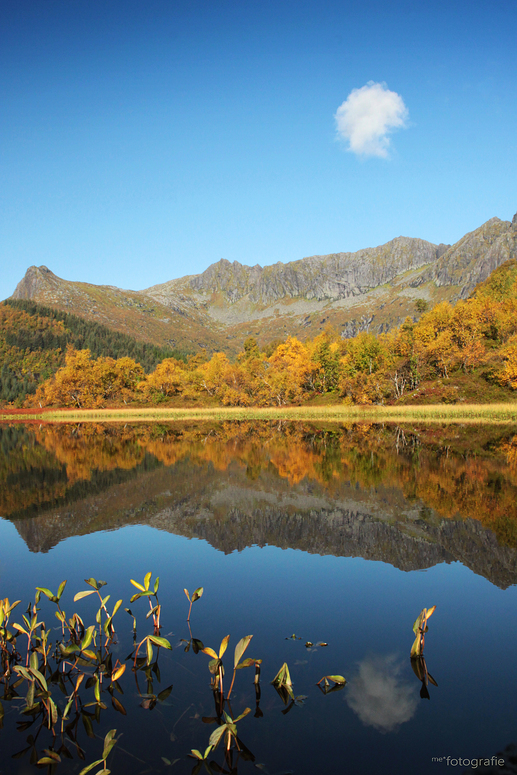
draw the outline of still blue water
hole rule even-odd
[[[248,706],[254,711],[238,723],[239,736],[255,760],[238,760],[235,772],[296,773],[435,774],[452,771],[440,757],[462,758],[491,757],[517,738],[517,669],[513,655],[517,630],[515,585],[503,588],[456,561],[441,562],[422,570],[401,570],[386,562],[358,557],[315,554],[297,549],[253,545],[224,553],[204,540],[137,523],[87,534],[64,537],[47,552],[31,551],[19,533],[21,521],[0,521],[0,597],[23,598],[18,622],[37,585],[55,590],[62,579],[68,579],[62,607],[69,613],[76,610],[89,623],[95,610],[91,598],[72,603],[74,593],[86,588],[84,578],[106,579],[111,604],[121,597],[126,607],[134,591],[129,579],[141,581],[148,570],[159,576],[163,631],[175,649],[159,653],[160,679],[154,686],[155,693],[172,684],[171,696],[151,710],[140,706],[147,687],[142,676],[138,689],[129,663],[121,682],[126,716],[108,706],[94,726],[97,738],[80,737],[86,758],[63,759],[54,772],[76,773],[100,755],[104,733],[115,727],[121,736],[108,761],[113,773],[191,773],[196,762],[186,757],[192,748],[204,750],[215,727],[202,722],[202,717],[215,715],[207,656],[184,651],[182,640],[190,637],[186,620],[188,604],[182,588],[204,587],[203,597],[193,605],[191,633],[216,651],[224,635],[232,635],[226,658],[226,688],[230,680],[234,646],[243,635],[254,634],[247,655],[262,659],[261,716],[255,717],[255,694],[252,669],[238,671],[231,702],[234,717]],[[36,772],[26,756],[15,759],[32,730],[16,731],[21,702],[3,702],[5,717],[0,735],[2,775]],[[422,607],[438,606],[430,621],[425,648],[428,669],[438,686],[429,685],[430,700],[420,698],[421,685],[411,667],[409,654],[413,638],[412,625]],[[304,697],[288,711],[269,682],[285,660],[289,666],[296,697]],[[118,641],[112,653],[123,662],[131,650],[131,619],[121,608],[115,619]],[[315,685],[324,675],[338,673],[347,678],[345,689],[324,696]],[[145,600],[130,605],[144,635],[148,631]],[[213,772],[229,771],[221,746],[209,758]],[[152,510],[165,494],[156,491],[154,505],[148,499],[130,509]],[[53,620],[53,605],[43,597],[41,614],[47,622]],[[218,487],[236,486],[222,469]],[[60,516],[73,521],[75,504]],[[193,464],[190,473],[193,483],[200,474]],[[99,525],[98,502],[91,507]],[[306,648],[307,641],[328,646]],[[341,495],[333,495],[336,508]]]

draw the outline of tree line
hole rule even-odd
[[[8,299],[0,305],[0,402],[15,402],[36,391],[38,385],[56,372],[59,367],[64,366],[67,346],[77,350],[88,349],[94,358],[110,356],[115,358],[130,357],[137,361],[146,373],[150,372],[165,358],[173,357],[180,361],[187,356],[179,350],[138,341],[134,338],[97,323],[85,320],[75,315],[41,305],[29,300]]]
[[[466,300],[453,304],[442,302],[416,319],[408,318],[396,329],[380,335],[364,332],[350,339],[343,339],[333,328],[303,342],[292,336],[268,350],[261,349],[253,337],[248,338],[234,363],[221,351],[210,356],[204,350],[184,360],[173,357],[164,358],[149,374],[135,358],[95,357],[89,349],[76,350],[69,346],[63,366],[37,389],[32,403],[40,406],[100,407],[116,403],[152,404],[201,401],[228,406],[279,406],[304,402],[319,395],[334,397],[346,403],[372,404],[400,400],[409,392],[415,392],[426,382],[436,380],[451,384],[454,377],[476,373],[486,381],[511,390],[517,390],[517,261],[511,261],[501,267]]]

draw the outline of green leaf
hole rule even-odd
[[[192,596],[192,600],[193,602],[201,598],[204,590],[203,587],[198,587],[194,592]]]
[[[141,591],[143,592],[145,591],[145,587],[139,583],[132,579],[130,579],[131,584]]]
[[[88,591],[83,591],[79,592],[74,596],[73,601],[76,602],[81,599],[85,597],[90,595],[95,594],[95,590],[86,590]]]
[[[74,694],[72,694],[69,698],[64,710],[63,714],[63,718],[65,721],[68,717],[68,714],[73,702],[74,698]]]
[[[251,712],[251,708],[247,707],[238,717],[233,720],[234,724],[236,723],[247,715]]]
[[[417,635],[413,644],[410,655],[412,657],[416,657],[420,656],[421,652],[421,647],[420,634],[417,634]]]
[[[86,773],[90,772],[93,768],[100,764],[101,764],[105,763],[103,759],[99,759],[94,762],[86,767],[82,769],[79,775],[86,775]]]
[[[86,733],[89,738],[94,739],[95,735],[93,728],[92,722],[89,716],[83,711],[82,716],[83,724],[85,728]],[[102,760],[97,760],[89,769],[93,768],[93,766],[102,762]]]
[[[219,650],[219,659],[221,659],[225,652],[227,648],[230,637],[230,635],[227,635],[222,641]]]
[[[202,755],[198,749],[191,749],[191,754],[192,758],[194,758],[198,759],[202,761],[204,757]]]
[[[183,590],[186,595],[188,600],[189,600],[189,602],[191,601],[188,590],[185,587],[184,590]]]
[[[59,586],[56,597],[57,597],[58,601],[59,601],[63,593],[67,583],[67,580],[64,580]]]
[[[38,681],[46,693],[48,690],[48,688],[46,680],[39,670],[31,668],[30,667],[30,671]]]
[[[226,730],[226,724],[223,724],[214,730],[209,739],[209,744],[214,748],[216,747],[223,736]]]
[[[117,698],[113,697],[112,698],[112,704],[115,710],[119,712],[123,715],[127,715],[127,713],[124,707]]]
[[[56,705],[54,701],[49,696],[48,700],[50,707],[50,714],[52,725],[53,726],[57,723],[58,717],[58,710]]]
[[[416,635],[422,624],[424,619],[425,614],[425,610],[424,608],[415,621],[414,625],[413,626],[413,631]]]
[[[164,702],[170,695],[172,691],[173,685],[170,685],[170,686],[163,690],[158,694],[157,698],[159,702]]]
[[[100,702],[101,697],[100,688],[100,682],[98,676],[95,676],[94,695],[97,702]]]
[[[247,658],[237,665],[235,669],[241,669],[254,665],[256,661],[254,658]]]
[[[101,604],[103,606],[107,605],[106,604],[109,600],[111,596],[109,595],[108,595],[102,599]]]
[[[210,661],[208,667],[209,667],[209,671],[214,675],[218,672],[218,669],[220,664],[220,660],[217,658]]]
[[[415,674],[420,681],[423,681],[425,678],[425,672],[422,663],[424,659],[416,658],[411,658],[411,666]]]
[[[85,583],[94,588],[94,590],[98,590],[99,588],[99,583],[93,578],[88,578],[90,579],[85,579]]]
[[[150,590],[149,589],[149,586],[152,575],[152,572],[149,572],[145,575],[144,580],[144,586],[146,591]]]
[[[48,589],[46,588],[36,587],[36,591],[37,590],[41,592],[51,601],[54,597],[53,593]]]
[[[80,646],[81,651],[83,651],[88,648],[88,647],[92,641],[94,632],[96,626],[92,625],[87,628]]]
[[[51,756],[45,756],[38,760],[37,763],[38,765],[49,764],[56,764],[56,762],[61,762],[61,758],[58,754],[53,752],[48,752],[55,755]]]
[[[282,667],[280,669],[274,678],[271,683],[280,686],[291,687],[292,683],[287,663],[283,663]]]
[[[31,681],[32,683],[33,679],[33,678],[31,674],[27,668],[20,666],[14,666],[13,670],[27,680]]]
[[[153,590],[155,595],[156,595],[159,587],[159,581],[160,581],[159,577],[157,577],[154,584]]]
[[[104,740],[103,759],[106,760],[109,754],[113,747],[117,742],[115,738],[116,733],[116,729],[111,729],[106,735]]]
[[[343,676],[339,675],[328,675],[327,678],[337,684],[345,684],[346,680]]]
[[[434,678],[430,675],[432,674],[427,673],[427,676],[429,680],[434,686],[438,687],[438,685]]]
[[[14,623],[13,622],[12,627],[23,634],[27,636],[29,636],[29,633],[20,625],[16,623]]]
[[[146,644],[147,654],[147,664],[150,665],[152,661],[153,653],[153,651],[150,639],[148,636]]]
[[[426,615],[426,619],[429,619],[436,609],[436,604],[429,609],[427,609]]]
[[[162,637],[152,635],[154,636],[148,636],[150,641],[156,645],[167,649],[172,650],[172,646],[168,640]]]
[[[209,647],[202,648],[202,652],[212,657],[216,660],[220,659],[219,658],[217,654],[213,649]]]
[[[247,635],[240,640],[237,644],[235,648],[234,657],[234,667],[236,668],[240,661],[243,654],[249,645],[253,635]]]

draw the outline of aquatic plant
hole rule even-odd
[[[132,603],[138,599],[145,596],[148,597],[150,609],[146,618],[152,615],[155,632],[158,633],[160,629],[160,617],[161,607],[159,603],[157,594],[159,586],[159,577],[156,578],[154,583],[153,590],[150,589],[150,584],[152,576],[152,572],[148,572],[145,576],[143,585],[132,579],[130,581],[139,591],[130,598],[130,603]],[[156,602],[154,606],[151,601],[151,597],[154,597]]]
[[[424,608],[417,618],[413,626],[413,631],[416,637],[411,650],[411,658],[419,658],[423,653],[425,638],[425,634],[428,630],[427,621],[434,612],[436,608],[436,605],[428,609]]]
[[[289,670],[287,663],[284,662],[283,664],[271,682],[271,683],[276,689],[285,704],[287,704],[288,699],[294,700],[293,684],[292,683]]]
[[[117,741],[115,738],[116,733],[116,729],[112,729],[105,735],[104,742],[103,753],[101,759],[94,761],[93,763],[82,769],[79,775],[85,775],[98,765],[103,764],[103,769],[98,771],[95,775],[100,775],[100,773],[104,773],[104,775],[108,775],[111,771],[106,768],[106,761],[108,756]]]
[[[20,708],[23,720],[17,723],[19,731],[31,728],[26,747],[15,755],[16,759],[29,754],[30,764],[54,768],[66,758],[74,758],[69,746],[75,746],[77,756],[85,762],[86,755],[79,738],[82,729],[93,742],[98,736],[93,725],[100,723],[111,699],[112,709],[125,716],[127,712],[119,698],[124,692],[119,682],[126,671],[126,664],[113,656],[118,645],[113,619],[124,602],[118,600],[110,612],[110,596],[103,594],[106,582],[90,577],[84,581],[89,588],[77,592],[73,598],[74,603],[96,594],[98,602],[93,624],[87,624],[77,611],[68,617],[61,602],[68,582],[62,581],[56,593],[45,587],[37,587],[34,600],[23,614],[20,621],[12,623],[12,613],[20,601],[0,600],[0,638],[2,701],[17,700],[24,691],[25,701]],[[234,648],[232,677],[226,699],[223,692],[224,658],[231,636],[225,636],[217,650],[205,646],[201,640],[193,637],[188,623],[190,635],[184,650],[204,653],[211,657],[209,668],[213,678],[211,683],[215,704],[215,716],[202,718],[203,722],[217,724],[204,751],[192,748],[189,756],[196,759],[195,772],[204,766],[208,772],[237,771],[238,760],[254,760],[254,756],[237,736],[238,723],[252,711],[248,708],[235,714],[230,704],[238,670],[254,666],[253,688],[256,702],[254,717],[262,717],[260,680],[262,659],[245,656],[253,637],[245,634]],[[173,650],[170,641],[159,635],[160,604],[157,597],[159,578],[152,584],[152,573],[147,573],[142,583],[130,580],[137,590],[131,597],[131,603],[144,596],[150,601],[146,619],[154,618],[152,632],[137,637],[137,621],[130,608],[125,609],[132,618],[133,648],[126,660],[131,661],[141,709],[151,711],[171,695],[173,683],[160,690],[155,688],[155,682],[161,682],[158,658],[161,649]],[[285,706],[281,713],[288,713],[294,705],[303,705],[306,695],[295,696],[288,666],[284,663],[272,682]],[[105,736],[102,756],[84,767],[79,775],[109,775],[107,759],[116,741],[116,730],[112,729]],[[60,624],[61,636],[51,642],[52,628],[45,623],[39,604],[46,597],[56,608],[55,614]],[[325,692],[344,687],[345,679],[341,676],[323,676],[318,685]],[[223,768],[215,761],[208,764],[207,759],[218,748],[225,747]],[[144,675],[146,682],[145,690],[141,691],[138,680]],[[0,702],[0,727],[5,714]],[[197,599],[193,595],[189,597],[191,604]]]
[[[200,599],[204,591],[203,587],[198,587],[193,593],[191,598],[188,591],[185,587],[184,592],[188,599],[190,604],[189,610],[188,612],[187,621],[190,621],[190,617],[193,603],[199,599]]]
[[[411,665],[414,672],[417,677],[422,683],[420,691],[420,697],[423,699],[430,699],[428,688],[428,684],[430,683],[437,687],[438,684],[428,671],[425,659],[422,655],[421,657],[411,658]]]
[[[209,663],[209,670],[214,676],[212,685],[215,690],[219,691],[222,696],[223,694],[223,682],[224,670],[222,662],[222,658],[227,648],[230,637],[230,635],[228,635],[223,638],[217,654],[211,647],[206,647],[202,649],[202,652],[213,658]]]
[[[343,676],[339,675],[326,675],[321,678],[316,684],[324,694],[327,694],[341,689],[346,685],[346,680]]]

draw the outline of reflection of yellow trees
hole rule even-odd
[[[265,475],[270,487],[276,477],[296,486],[305,479],[336,495],[342,486],[358,485],[363,491],[378,487],[397,489],[410,501],[420,502],[431,508],[442,518],[473,518],[495,531],[504,542],[516,543],[517,536],[517,436],[504,440],[490,456],[468,456],[450,451],[444,438],[439,438],[430,446],[421,442],[418,436],[396,429],[364,424],[344,426],[327,432],[309,425],[243,422],[192,426],[47,426],[41,427],[5,458],[0,459],[0,506],[6,515],[33,504],[51,502],[66,495],[66,490],[75,482],[89,479],[95,471],[129,470],[142,463],[147,453],[167,467],[188,459],[192,467],[211,465],[216,471],[225,471],[233,464],[253,480]],[[33,469],[61,472],[65,468],[68,481],[61,475],[51,475],[31,484],[30,473]],[[8,480],[16,485],[5,486]]]
[[[108,471],[119,469],[130,470],[142,462],[145,452],[131,430],[108,429],[104,426],[94,424],[78,429],[71,430],[65,426],[48,426],[36,432],[36,438],[55,458],[59,463],[66,467],[67,476],[70,483],[80,480],[89,480],[93,470]]]

